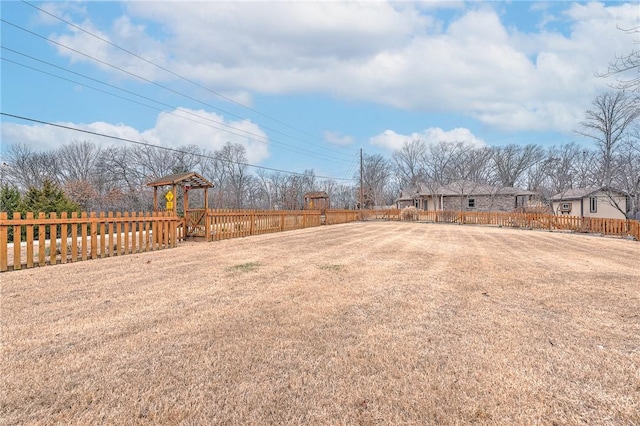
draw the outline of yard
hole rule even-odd
[[[619,239],[488,227],[396,222],[361,222],[209,243],[187,243],[170,250],[11,272],[1,275],[0,309],[2,360],[0,367],[0,423],[149,424],[459,424],[472,422],[506,424],[640,424],[640,243]]]

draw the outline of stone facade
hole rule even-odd
[[[400,208],[408,206],[414,206],[421,210],[473,211],[486,211],[507,212],[540,204],[540,195],[534,192],[511,187],[504,187],[476,184],[472,182],[459,181],[432,191],[403,191],[401,195],[396,201],[396,205]]]
[[[513,195],[496,195],[492,196],[486,195],[463,196],[465,197],[455,196],[443,196],[444,210],[457,211],[500,211],[504,212],[509,211],[513,211],[516,207],[516,197]],[[473,200],[470,206],[469,200]]]

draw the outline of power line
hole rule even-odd
[[[131,55],[170,74],[194,85],[228,101],[284,126],[316,138],[317,136],[270,116],[211,89],[197,82],[156,63],[141,56],[135,53],[91,32],[79,26],[45,10],[26,1],[22,0],[22,2],[52,17],[97,39],[107,44]]]
[[[305,176],[305,174],[286,170],[262,166],[253,165],[245,162],[235,161],[219,158],[204,154],[190,152],[174,148],[160,146],[149,143],[91,131],[45,121],[4,112],[0,112],[1,115],[27,121],[78,132],[140,145],[147,147],[200,157],[214,160],[225,161],[225,162],[258,169],[284,173],[300,176]],[[331,177],[329,176],[321,176],[315,175],[316,178],[337,180],[346,181],[350,181],[353,179]]]
[[[2,60],[20,66],[66,81],[115,97],[158,111],[164,112],[183,119],[215,129],[223,131],[237,136],[246,137],[257,142],[267,144],[271,141],[276,145],[280,145],[288,149],[302,153],[306,153],[316,157],[337,161],[348,164],[349,161],[290,145],[275,139],[270,139],[265,136],[259,135],[203,116],[190,111],[181,111],[184,113],[198,118],[207,121],[235,130],[236,132],[182,116],[166,110],[142,103],[92,86],[38,69],[3,57]],[[31,56],[7,47],[0,45],[4,49],[14,53],[45,64],[64,71],[132,95],[145,99],[163,106],[177,110],[178,107],[162,102],[126,89],[121,88],[94,78]],[[241,132],[245,134],[235,133]]]
[[[61,43],[16,24],[0,18],[0,21],[25,32],[42,39],[50,42],[92,60],[131,76],[145,82],[190,100],[239,119],[244,120],[245,118],[203,101],[146,78],[124,69],[108,62],[95,57]],[[261,126],[266,129],[276,133],[304,143],[304,141],[281,131],[265,126]]]

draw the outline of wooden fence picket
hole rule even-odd
[[[0,213],[0,272],[40,266],[62,264],[84,260],[116,256],[160,249],[177,247],[177,224],[181,219],[169,213],[164,213],[157,215],[138,213],[94,213],[55,213],[51,214],[27,212],[24,219],[19,211],[14,213],[10,219],[5,211]],[[13,244],[13,249],[9,251],[9,244]],[[14,235],[9,242],[9,234]]]
[[[13,236],[14,252],[13,259],[14,269],[21,269],[21,226],[13,226]],[[21,212],[13,212],[13,220],[21,220]]]
[[[147,252],[176,247],[187,231],[183,220],[169,212],[154,213],[132,212],[86,213],[51,213],[48,218],[44,213],[27,212],[24,218],[16,211],[10,219],[6,212],[0,212],[0,272],[93,259]],[[400,209],[375,210],[327,210],[322,215],[320,211],[274,211],[209,209],[205,214],[205,241],[214,241],[320,226],[324,215],[324,223],[329,225],[352,222],[360,219],[402,220]],[[591,218],[524,213],[431,211],[418,211],[417,220],[438,222],[597,233],[610,236],[631,236],[640,241],[640,222],[635,220]],[[13,244],[13,249],[9,251],[9,244]]]

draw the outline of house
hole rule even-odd
[[[569,189],[561,193],[554,195],[551,199],[553,212],[558,215],[562,215],[587,217],[626,219],[627,201],[626,196],[623,192],[616,190],[608,190],[605,188],[591,187],[589,188],[583,188]]]
[[[529,207],[539,202],[541,198],[538,193],[513,187],[506,187],[481,184],[471,181],[461,180],[445,185],[422,184],[419,190],[413,191],[402,191],[401,196],[395,201],[398,208],[413,206],[422,210],[474,211],[512,211],[516,209]]]
[[[417,207],[416,203],[417,203],[414,196],[417,194],[418,190],[414,188],[408,189],[402,189],[399,197],[394,202],[397,208],[401,209],[407,207],[413,206]]]

